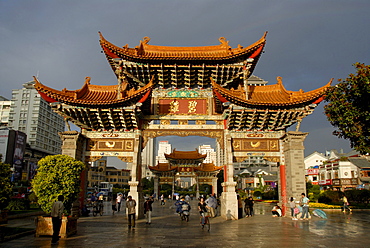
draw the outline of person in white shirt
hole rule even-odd
[[[118,206],[117,209],[119,213],[120,211],[122,199],[122,194],[120,193],[117,195],[116,202]]]

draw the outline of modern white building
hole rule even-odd
[[[324,155],[323,153],[320,153],[316,151],[311,154],[305,157],[304,161],[306,173],[306,179],[307,181],[313,183],[311,184],[317,185],[319,182],[319,167],[324,164],[323,163],[323,162],[327,161],[329,157]]]
[[[172,148],[171,144],[167,141],[159,141],[158,144],[158,155],[156,157],[156,164],[161,163],[166,163],[168,162],[164,154],[170,154],[172,152]]]
[[[9,116],[10,111],[11,101],[1,96],[0,97],[0,127],[6,127],[8,126]]]
[[[207,154],[207,156],[203,162],[204,163],[212,163],[216,165],[217,163],[217,155],[215,151],[211,146],[212,145],[204,145],[204,144],[198,147],[198,152],[201,154]]]
[[[49,154],[60,154],[62,142],[58,134],[59,132],[63,132],[65,127],[65,123],[62,117],[58,114],[52,111],[52,110],[48,103],[40,97],[39,93],[33,87],[34,81],[23,84],[23,89],[16,89],[12,91],[12,96],[9,117],[9,128],[21,131],[27,134],[27,142],[31,148]]]

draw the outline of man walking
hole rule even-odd
[[[52,206],[51,215],[52,218],[53,232],[51,244],[57,244],[59,240],[59,234],[62,222],[62,218],[64,209],[63,200],[64,202],[64,197],[63,195],[59,195],[58,197],[58,201],[55,201]]]
[[[152,203],[155,201],[151,198],[153,197],[146,198],[146,201],[144,203],[144,214],[146,217],[146,224],[150,224],[149,225],[151,224],[152,207]]]
[[[120,192],[117,196],[116,201],[117,205],[117,209],[119,213],[120,211],[122,199],[122,195]]]
[[[309,207],[309,201],[310,201],[305,195],[305,193],[302,193],[301,196],[302,197],[301,200],[301,204],[300,204],[302,207],[302,214],[300,219],[302,220],[303,219],[307,220],[309,217],[308,213]]]
[[[210,217],[215,217],[215,210],[217,206],[217,198],[216,200],[214,193],[213,195],[209,195],[211,196],[204,202],[206,203],[210,210]]]
[[[133,198],[132,200],[132,196],[128,196],[128,200],[126,201],[126,205],[128,217],[129,224],[128,225],[129,228],[135,228],[135,221],[136,215],[135,217],[136,211],[136,202]]]

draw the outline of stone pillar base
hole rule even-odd
[[[237,196],[235,191],[235,187],[236,183],[234,182],[225,182],[221,184],[227,190],[224,192],[222,192],[221,197],[221,216],[227,220],[237,220],[238,218],[238,213]]]
[[[139,182],[135,181],[129,181],[128,183],[130,186],[130,191],[127,196],[132,196],[132,197],[136,202],[136,218],[139,219],[143,219],[144,217],[144,212],[143,214],[144,209],[143,208],[144,201],[142,192],[143,191],[139,190],[138,184],[139,186]]]

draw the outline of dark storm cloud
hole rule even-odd
[[[38,75],[41,82],[50,87],[57,89],[77,89],[81,87],[86,76],[91,76],[91,84],[113,85],[116,80],[104,56],[100,51],[98,31],[114,44],[120,46],[127,44],[131,47],[137,46],[144,35],[151,38],[150,44],[176,46],[198,46],[219,44],[218,37],[225,36],[233,48],[238,45],[247,46],[259,39],[268,30],[267,45],[254,74],[266,80],[271,84],[276,82],[276,76],[282,76],[285,87],[289,90],[300,90],[309,91],[325,85],[331,78],[344,78],[353,71],[352,64],[356,62],[369,63],[370,39],[369,25],[370,19],[368,12],[370,5],[370,1],[342,1],[338,0],[316,1],[205,1],[125,1],[111,0],[99,1],[95,0],[69,1],[11,1],[1,0],[0,5],[0,73],[1,95],[11,99],[11,89],[21,88],[23,83],[32,80],[32,76]],[[332,128],[323,116],[322,103],[315,113],[303,120],[301,131],[310,132],[306,144],[306,153],[335,148],[349,150],[347,141],[339,140],[331,135]]]

